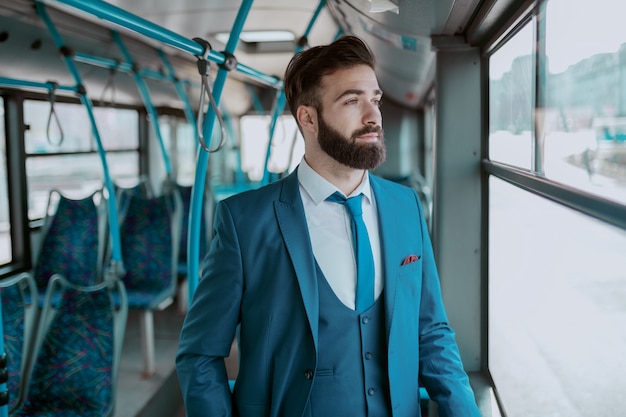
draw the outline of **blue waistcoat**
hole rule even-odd
[[[320,306],[318,335],[319,341],[318,362],[309,399],[304,416],[319,417],[381,417],[390,416],[390,404],[387,371],[387,355],[385,337],[383,294],[367,311],[360,313],[345,306],[337,297],[326,280],[319,266],[317,268]]]

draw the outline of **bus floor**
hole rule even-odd
[[[185,417],[182,397],[175,369],[175,356],[177,351],[180,332],[184,318],[184,313],[180,311],[176,302],[163,311],[154,311],[154,320],[155,352],[156,372],[151,376],[146,378],[143,374],[143,356],[141,348],[139,325],[139,311],[129,311],[118,376],[116,398],[115,417]],[[237,358],[236,345],[234,342],[230,357],[226,359],[227,370],[230,377],[235,379],[237,371]]]

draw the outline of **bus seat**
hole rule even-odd
[[[39,322],[33,354],[33,360],[23,404],[11,415],[18,417],[45,415],[49,417],[95,417],[112,416],[114,411],[117,377],[127,317],[127,307],[123,282],[119,280],[88,286],[77,286],[59,275],[54,275],[49,282]]]
[[[144,176],[141,176],[135,185],[127,187],[117,184],[114,185],[116,196],[117,207],[119,212],[125,212],[128,205],[128,196],[142,196],[146,198],[152,198],[154,195],[154,191],[148,178]]]
[[[40,297],[40,305],[49,280],[54,274],[61,274],[68,280],[78,285],[86,286],[96,284],[102,280],[102,261],[104,250],[104,245],[101,233],[105,216],[101,208],[102,198],[102,190],[97,190],[86,198],[78,199],[70,199],[57,190],[51,190],[48,199],[48,207],[43,228],[41,243],[35,254],[34,278]]]
[[[0,292],[2,299],[2,325],[4,337],[4,343],[8,372],[7,390],[9,394],[8,410],[10,414],[22,401],[26,382],[24,377],[27,373],[30,351],[35,333],[38,309],[36,302],[37,298],[37,291],[34,279],[29,273],[22,273],[18,275],[8,277],[0,280]]]
[[[120,228],[121,250],[125,273],[122,278],[126,288],[129,309],[141,311],[140,322],[142,347],[144,358],[144,376],[148,377],[155,373],[154,342],[154,324],[153,311],[166,309],[172,303],[176,293],[178,254],[181,225],[181,203],[178,191],[174,190],[167,194],[152,198],[131,195],[124,197],[128,199],[128,205],[125,211],[120,214]]]
[[[181,197],[182,205],[182,227],[180,241],[177,273],[180,280],[178,294],[178,310],[183,313],[187,310],[187,297],[186,284],[188,264],[188,235],[189,219],[191,206],[192,186],[177,184],[177,188]],[[207,197],[207,192],[204,192],[202,214],[200,222],[199,261],[201,261],[207,250],[211,237],[211,226],[214,209],[214,202],[212,198]]]

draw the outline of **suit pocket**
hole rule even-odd
[[[399,271],[399,276],[402,277],[412,274],[416,274],[421,270],[422,262],[421,256],[420,258],[413,262],[403,265],[400,266]]]

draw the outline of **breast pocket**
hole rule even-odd
[[[409,295],[413,298],[419,297],[421,292],[422,274],[422,260],[420,258],[415,261],[400,266],[399,270],[398,285],[397,292]]]

